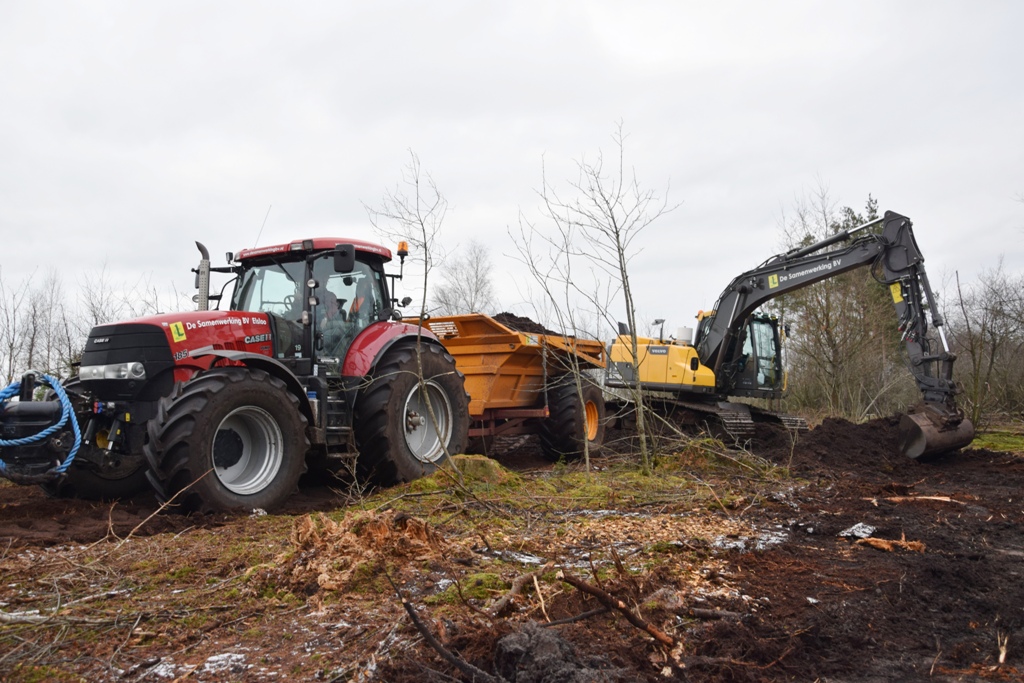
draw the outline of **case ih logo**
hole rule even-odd
[[[267,334],[262,334],[250,336],[246,336],[244,340],[246,344],[254,344],[263,342],[270,341],[271,337],[271,333],[265,333]]]

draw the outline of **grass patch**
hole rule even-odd
[[[11,683],[77,683],[87,681],[80,676],[59,670],[53,667],[47,666],[17,665],[10,674],[11,678],[5,679]]]
[[[462,597],[468,600],[484,601],[509,589],[510,585],[497,574],[484,572],[469,575],[460,581]],[[459,588],[453,584],[440,593],[424,598],[425,603],[434,605],[447,604],[455,604],[460,603]]]
[[[969,447],[977,449],[985,449],[995,451],[1024,453],[1024,434],[1012,431],[992,431],[982,433],[976,436]]]

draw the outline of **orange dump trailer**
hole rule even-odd
[[[580,374],[581,385],[577,387],[575,370],[604,369],[606,364],[606,351],[603,342],[566,336],[517,331],[486,315],[471,314],[430,318],[424,323],[442,342],[465,377],[465,387],[470,396],[469,411],[472,422],[469,435],[483,441],[485,451],[488,438],[503,434],[539,433],[544,453],[554,459],[579,456],[585,439],[594,448],[603,440],[605,407],[602,389],[584,372]]]

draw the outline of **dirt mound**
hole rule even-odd
[[[778,464],[789,465],[799,472],[821,467],[861,467],[879,469],[908,459],[899,453],[898,444],[899,416],[873,419],[859,425],[840,418],[827,418],[818,426],[803,434],[798,435],[794,444],[789,432],[780,426],[764,424],[758,426],[754,447],[756,453]]]
[[[508,312],[503,312],[493,316],[493,319],[505,326],[515,331],[531,334],[558,335],[561,333],[550,330],[526,317],[520,317]]]

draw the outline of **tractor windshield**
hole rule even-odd
[[[274,262],[249,268],[244,272],[235,292],[235,300],[232,306],[233,310],[270,313],[291,320],[297,320],[302,312],[302,284],[305,278],[304,272],[305,264],[302,260],[289,262]]]

